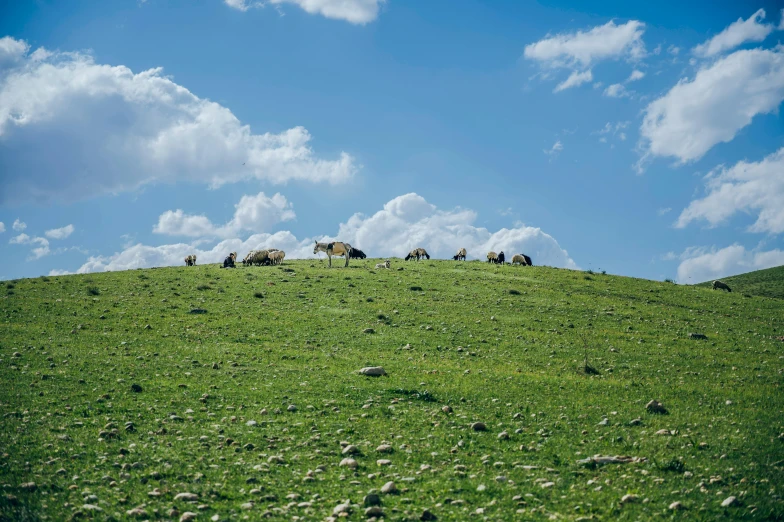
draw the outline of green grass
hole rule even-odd
[[[757,296],[762,296],[771,298],[784,299],[784,266],[781,266],[720,279],[729,286],[733,292]],[[709,281],[696,286],[705,287],[710,287],[713,281]]]
[[[394,480],[400,494],[381,496],[386,520],[418,520],[426,508],[442,521],[593,518],[607,520],[670,519],[779,519],[784,516],[781,487],[784,482],[784,301],[643,280],[540,267],[491,266],[482,262],[393,261],[392,270],[371,270],[377,259],[329,269],[320,261],[286,261],[284,266],[219,270],[215,264],[13,281],[0,298],[0,520],[66,520],[76,516],[124,520],[128,510],[141,506],[150,520],[177,520],[184,511],[199,512],[198,520],[220,519],[324,520],[346,498],[359,505],[367,492]],[[595,454],[640,457],[640,462],[590,467],[577,462]],[[357,471],[341,466],[341,440],[359,448]],[[383,365],[389,376],[369,379],[355,372],[368,365]],[[670,414],[648,414],[644,404],[658,398]],[[689,510],[677,515],[667,507],[680,500]],[[182,491],[199,495],[195,502],[174,499]],[[736,507],[719,506],[729,495],[739,498]],[[637,494],[639,502],[621,504],[625,494]],[[375,448],[388,442],[394,451],[381,454]],[[475,421],[486,423],[487,431],[471,431]],[[348,520],[364,520],[362,506]],[[689,333],[703,333],[707,340],[690,339]],[[34,492],[21,484],[35,482]]]

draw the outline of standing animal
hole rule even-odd
[[[495,252],[491,251],[487,253],[487,261],[490,263],[497,263],[498,257],[498,256]]]
[[[242,261],[243,265],[248,265],[252,264],[252,259],[254,255],[255,255],[257,251],[255,250],[251,250],[243,259]]]
[[[230,255],[225,258],[223,264],[222,268],[234,268],[236,267],[235,262],[237,256],[236,252],[231,252]]]
[[[274,252],[270,252],[268,256],[270,260],[273,265],[280,265],[285,257],[285,252],[280,250],[275,250]]]
[[[368,256],[362,251],[358,249],[352,247],[349,252],[349,255],[351,259],[364,259]]]
[[[196,255],[192,254],[187,256],[184,259],[186,266],[194,266],[196,263]]]
[[[465,261],[466,260],[467,252],[465,248],[460,248],[455,256],[453,256],[453,260],[457,260],[455,261],[461,260]]]
[[[524,254],[515,254],[512,259],[512,264],[519,264],[523,266],[532,266],[531,258]]]
[[[386,262],[376,264],[375,267],[377,269],[389,269],[391,265],[389,260],[384,261]]]
[[[406,262],[407,261],[415,257],[418,262],[422,257],[429,259],[431,258],[425,249],[420,247],[413,250],[405,257]]]
[[[503,251],[501,251],[498,255],[497,263],[500,264],[505,264],[505,255]]]
[[[731,292],[731,290],[729,286],[725,283],[719,280],[714,280],[712,284],[712,287],[714,290],[718,289],[722,289]]]
[[[327,254],[329,261],[329,267],[331,267],[331,256],[345,256],[345,266],[348,266],[350,257],[349,253],[352,248],[350,244],[341,242],[320,243],[316,240],[313,253],[316,254],[321,251],[325,252]]]

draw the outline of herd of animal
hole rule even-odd
[[[330,268],[332,256],[345,257],[345,266],[349,265],[349,259],[364,259],[368,256],[362,251],[353,247],[349,243],[341,242],[315,242],[313,253],[326,252]],[[285,257],[285,251],[274,248],[259,250],[251,250],[243,259],[241,263],[245,266],[280,265]],[[405,256],[404,261],[426,259],[430,259],[428,252],[423,248],[419,247],[412,250]],[[512,258],[511,265],[533,266],[531,258],[524,254],[515,254]],[[486,256],[488,262],[496,264],[506,264],[504,251],[498,253],[491,251]],[[222,266],[224,268],[236,268],[237,252],[231,252],[224,260]],[[467,259],[467,250],[461,247],[452,259],[458,261]],[[192,254],[185,257],[185,266],[194,266],[196,262],[196,255]],[[376,264],[375,268],[380,269],[384,268],[389,269],[391,265],[389,259],[384,262]]]

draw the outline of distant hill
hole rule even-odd
[[[729,285],[733,292],[737,292],[750,295],[763,296],[773,298],[784,299],[784,265],[777,267],[747,273],[720,279]],[[696,286],[710,286],[712,281],[697,284]]]

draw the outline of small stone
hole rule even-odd
[[[241,509],[248,510],[252,509],[254,507],[254,503],[252,502],[247,502],[240,505]]]
[[[442,412],[446,413],[447,414],[452,413],[453,411],[452,407],[446,405],[441,408]]]
[[[96,505],[90,504],[84,504],[81,508],[82,510],[87,511],[98,512],[103,511],[103,509]]]
[[[296,406],[292,404],[287,407],[287,411],[292,412],[296,411],[297,409],[297,407]]]
[[[486,425],[484,423],[480,422],[473,422],[470,427],[474,431],[486,431],[487,429]]]
[[[374,334],[375,332],[376,331],[372,328],[365,328],[363,331],[363,333],[368,334]]]
[[[20,484],[20,488],[27,491],[34,491],[37,489],[37,485],[33,482],[26,482],[28,483],[24,483]]]
[[[186,501],[194,501],[198,500],[198,495],[196,494],[191,493],[187,492],[183,492],[176,495],[174,498],[175,501],[179,500]]]
[[[367,508],[364,513],[366,517],[380,517],[384,516],[384,513],[381,507],[377,506],[373,506]]]
[[[476,489],[477,492],[482,492],[486,490],[487,489],[486,485],[482,484],[480,484]]]
[[[685,510],[686,508],[684,504],[683,504],[679,501],[675,501],[669,505],[669,509],[672,510]]]
[[[544,482],[540,484],[540,487],[544,489],[549,488],[554,486],[556,484],[553,482]]]
[[[246,422],[246,426],[253,427],[257,425],[257,421],[253,420],[250,420]]]
[[[197,513],[191,512],[184,512],[180,517],[180,522],[186,522],[194,519],[197,518]]]
[[[634,426],[640,425],[642,424],[642,420],[640,418],[636,418],[629,422],[629,425]]]
[[[379,495],[375,493],[369,493],[363,498],[363,503],[364,507],[377,506],[381,505],[381,499]]]
[[[390,481],[386,483],[381,487],[381,492],[387,494],[394,494],[398,492],[398,489],[394,482]]]
[[[131,391],[135,393],[139,393],[143,391],[141,385],[135,383],[131,385]]]
[[[357,461],[352,458],[343,458],[339,464],[339,466],[343,467],[347,467],[351,469],[355,469],[359,466],[358,465]]]
[[[365,367],[359,370],[359,373],[366,376],[374,376],[374,377],[387,375],[383,367],[379,366],[373,367]]]
[[[393,447],[391,445],[387,444],[380,444],[376,449],[377,452],[382,453],[390,453],[393,451]]]
[[[380,466],[387,466],[391,464],[391,460],[385,459],[378,459],[377,461],[377,465]]]
[[[510,437],[507,431],[502,431],[502,432],[498,434],[497,438],[500,440],[509,440]]]
[[[342,453],[344,455],[351,455],[360,453],[360,451],[356,446],[349,444],[343,448]]]
[[[605,426],[609,424],[609,421],[606,417],[602,419],[597,425],[601,426]]]
[[[664,414],[668,413],[667,409],[658,401],[654,399],[650,401],[650,402],[646,404],[646,409],[649,413],[660,414]]]
[[[126,511],[127,516],[135,517],[144,518],[148,517],[148,513],[141,507],[137,507]]]
[[[730,507],[734,506],[738,504],[738,499],[734,496],[729,496],[721,503],[721,507]]]
[[[671,435],[671,434],[670,430],[666,429],[662,429],[655,432],[655,435],[663,435],[667,436]]]
[[[350,514],[352,510],[352,507],[349,501],[346,501],[345,503],[337,505],[333,510],[333,515],[340,515],[343,513]]]
[[[639,501],[639,497],[637,495],[631,494],[627,494],[622,497],[621,502],[622,503],[634,503]]]

